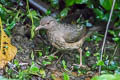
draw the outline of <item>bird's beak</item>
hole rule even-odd
[[[41,29],[45,27],[40,25],[34,30],[36,31]]]

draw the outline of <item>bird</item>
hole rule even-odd
[[[42,30],[40,29],[44,29],[46,30],[48,39],[51,44],[59,50],[78,50],[78,51],[80,54],[80,62],[79,67],[83,67],[84,65],[82,63],[82,48],[81,48],[84,43],[85,39],[91,35],[91,34],[97,30],[99,30],[99,27],[94,27],[90,29],[88,29],[83,25],[67,24],[63,23],[65,24],[59,22],[54,18],[50,16],[47,16],[43,17],[40,21],[40,25],[37,27],[36,27],[35,31]]]

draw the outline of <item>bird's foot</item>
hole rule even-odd
[[[80,64],[77,66],[84,68],[86,68],[88,66]]]

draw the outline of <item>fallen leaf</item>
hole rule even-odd
[[[85,78],[85,80],[92,80],[89,78]]]
[[[78,76],[77,72],[72,72],[72,76],[77,77]]]
[[[17,48],[15,46],[11,45],[11,40],[5,33],[3,29],[2,24],[1,17],[0,20],[0,30],[1,28],[0,33],[1,31],[0,36],[0,69],[4,68],[6,64],[14,58],[17,52]]]
[[[62,77],[62,72],[60,72],[56,70],[52,72],[54,73],[51,74],[52,79],[55,80],[63,80]]]

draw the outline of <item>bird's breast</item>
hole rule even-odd
[[[48,39],[50,43],[54,46],[59,49],[64,49],[64,45],[63,47],[64,43],[62,42],[61,42],[60,38],[62,35],[58,33],[60,32],[56,32],[52,31],[53,32],[50,31],[48,32],[47,33]]]

